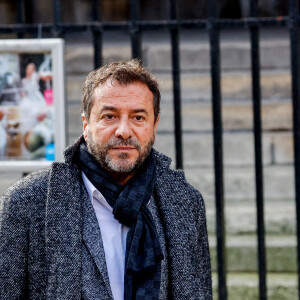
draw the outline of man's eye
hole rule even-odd
[[[106,116],[105,114],[105,119],[106,119],[110,120],[114,118],[114,115],[112,114],[107,114]]]
[[[142,116],[135,116],[135,120],[140,121],[144,120],[144,117]]]

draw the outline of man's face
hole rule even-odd
[[[142,163],[148,155],[155,140],[158,118],[154,124],[153,94],[147,86],[140,82],[135,82],[128,85],[121,85],[117,82],[108,81],[95,89],[93,105],[91,111],[89,121],[83,116],[83,121],[84,137],[87,143],[89,150],[95,158],[104,168],[113,173],[132,174]]]

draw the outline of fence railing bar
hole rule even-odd
[[[287,26],[288,21],[288,17],[281,17],[281,16],[276,18],[272,17],[268,18],[247,18],[238,20],[234,19],[218,19],[217,22],[217,26],[222,27],[222,29],[239,28],[248,28],[252,26],[267,27],[278,27]]]
[[[300,92],[299,87],[300,81],[299,74],[300,60],[299,56],[300,44],[300,39],[299,35],[300,33],[299,24],[297,21],[299,17],[299,0],[290,0],[290,34],[291,56],[291,64],[292,86],[293,117],[293,125],[294,147],[295,178],[295,191],[296,213],[297,247],[298,287],[298,299],[300,299]]]
[[[209,23],[210,57],[212,86],[212,99],[213,121],[214,147],[214,160],[215,182],[215,189],[216,221],[217,254],[218,282],[218,291],[220,300],[227,300],[226,271],[226,258],[225,235],[224,195],[223,168],[223,152],[222,129],[221,89],[221,71],[220,48],[220,34],[219,29],[216,25],[217,9],[217,0],[211,0],[209,3]]]
[[[286,16],[281,16],[279,17],[257,18],[231,19],[215,19],[215,27],[227,29],[232,28],[248,28],[251,26],[256,25],[260,27],[283,27],[288,25],[289,18]],[[193,28],[208,28],[210,22],[206,19],[195,19],[193,20],[180,20],[176,21],[168,20],[144,21],[139,21],[138,24],[142,29],[146,29],[150,26],[150,29],[155,28],[160,26],[167,27],[171,27],[188,28],[186,29]]]
[[[93,36],[94,59],[94,67],[95,69],[99,68],[102,64],[102,49],[103,39],[101,23],[97,25],[97,27],[92,30]],[[101,20],[101,16],[99,14],[99,6],[101,5],[101,1],[99,0],[92,0],[93,22],[98,22]]]
[[[131,0],[130,3],[130,17],[129,28],[131,40],[132,58],[138,58],[142,59],[141,33],[138,25],[139,15],[139,0]]]
[[[54,26],[58,31],[69,32],[67,31],[73,32],[88,31],[92,28],[101,30],[110,31],[116,30],[127,31],[133,27],[130,22],[123,21],[121,22],[85,22],[80,24],[62,23],[57,23],[55,26],[51,23],[42,23],[43,30],[47,32],[53,29]],[[258,26],[262,28],[273,27],[290,27],[290,21],[289,17],[280,17],[280,19],[273,18],[257,19],[259,18],[236,20],[215,20],[215,27],[222,29],[246,29],[254,26]],[[136,21],[135,26],[138,31],[142,31],[162,29],[173,29],[171,28],[188,29],[192,28],[201,29],[207,29],[211,26],[208,20],[198,19],[200,20],[179,20],[143,21]],[[0,33],[17,33],[15,32],[35,33],[38,26],[38,24],[9,24],[5,25],[0,25]],[[298,27],[300,24],[300,16],[296,20]]]
[[[182,140],[182,129],[181,106],[181,101],[180,78],[180,56],[179,43],[180,45],[179,38],[179,28],[173,28],[170,30],[171,40],[172,64],[173,91],[174,118],[175,138],[176,160],[176,169],[183,169],[183,161]],[[176,4],[176,0],[170,0],[169,4],[170,6],[170,20],[176,20],[177,16]]]
[[[3,34],[22,33],[37,33],[38,31],[39,25],[29,25],[15,24],[17,25],[9,26],[0,26],[0,33]],[[42,28],[44,32],[50,32],[53,30],[53,26],[52,24],[48,24],[42,27]]]
[[[257,260],[259,279],[259,299],[263,300],[267,299],[266,274],[266,261],[264,215],[264,197],[263,174],[262,151],[262,136],[261,113],[261,99],[260,76],[260,65],[259,42],[259,29],[257,25],[250,28],[251,46],[251,59],[252,81],[252,90],[254,134],[255,165],[256,200],[257,226],[258,255]],[[252,0],[250,11],[253,18],[258,15],[258,0]]]

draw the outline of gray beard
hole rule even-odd
[[[97,162],[99,162],[102,167],[111,173],[119,174],[125,176],[136,172],[143,163],[150,153],[155,140],[155,136],[154,134],[147,145],[143,151],[139,142],[135,139],[130,138],[126,140],[121,138],[112,138],[108,143],[103,146],[101,146],[95,142],[90,134],[88,132],[87,139],[87,146],[88,150],[93,156]],[[120,153],[118,162],[113,161],[111,157],[108,154],[108,150],[116,146],[128,146],[130,145],[135,147],[139,154],[135,162],[131,163],[127,162],[128,154],[126,153]]]

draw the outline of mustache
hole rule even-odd
[[[105,146],[106,150],[108,150],[115,147],[122,146],[131,146],[139,150],[141,149],[141,145],[140,144],[137,140],[131,138],[127,139],[117,138],[116,139],[112,139],[108,141],[108,142]]]

